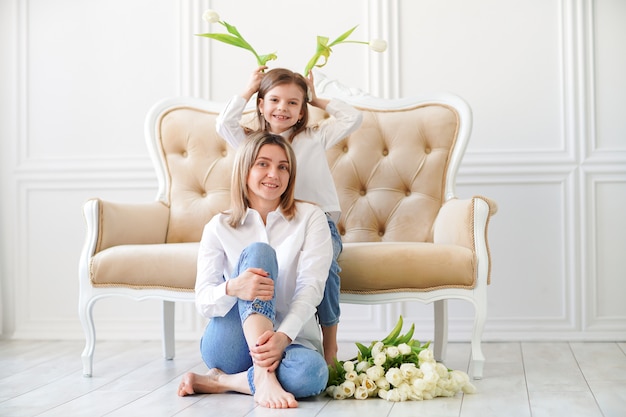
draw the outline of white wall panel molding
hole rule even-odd
[[[172,35],[176,36],[171,17],[175,4],[164,0],[153,2],[142,0],[131,4],[118,0],[103,3],[68,1],[61,6],[48,2],[24,0],[18,2],[16,11],[17,75],[17,96],[16,101],[18,130],[15,142],[17,146],[15,157],[19,171],[54,169],[60,165],[69,170],[118,168],[120,161],[126,159],[129,168],[135,166],[146,166],[147,154],[143,139],[143,118],[154,101],[172,93],[176,80],[162,81],[173,76],[176,48]],[[146,20],[144,5],[149,4],[155,17]],[[142,29],[136,22],[139,15],[147,22]],[[120,14],[119,7],[123,4],[126,11]],[[108,35],[100,36],[106,29]]]
[[[341,320],[338,329],[338,341],[357,341],[365,343],[372,340],[379,340],[388,334],[390,329],[396,324],[401,311],[396,303],[384,305],[362,306],[364,305],[341,304]],[[405,316],[406,322],[412,319]]]
[[[179,5],[179,30],[180,52],[180,95],[211,99],[211,90],[209,80],[209,61],[212,43],[194,34],[205,33],[209,30],[209,25],[200,18],[205,10],[212,8],[212,2],[208,0],[180,0]]]
[[[387,51],[381,54],[374,53],[370,54],[370,66],[369,89],[368,93],[376,97],[391,98],[400,98],[399,78],[397,73],[399,66],[399,58],[401,51],[399,31],[399,16],[400,12],[399,7],[398,0],[369,0],[368,12],[370,39],[375,38],[380,38],[385,40],[388,46]]]
[[[581,150],[587,163],[602,163],[613,162],[626,163],[626,120],[623,113],[626,108],[626,80],[623,75],[626,71],[626,51],[623,40],[626,39],[626,27],[623,22],[626,17],[626,3],[618,0],[585,0],[584,5],[584,27],[581,31],[586,52],[585,59],[581,66],[586,70],[585,77],[587,92],[585,111],[587,124],[587,140],[581,142]]]
[[[88,157],[76,158],[23,159],[15,172],[20,177],[71,177],[83,179],[88,177],[95,178],[111,178],[113,179],[122,177],[131,178],[138,178],[155,177],[154,167],[148,155],[144,157],[122,156],[118,157],[86,158]]]
[[[581,263],[581,269],[585,272],[582,284],[585,329],[593,332],[604,331],[615,331],[626,335],[626,308],[623,299],[626,289],[623,264],[626,245],[626,223],[624,219],[624,207],[626,207],[626,172],[622,169],[621,173],[609,172],[600,173],[584,171],[584,198],[583,239],[581,239],[581,251],[586,254]]]

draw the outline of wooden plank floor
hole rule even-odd
[[[6,341],[0,341],[0,416],[90,416],[204,416],[272,416],[325,417],[338,416],[381,417],[411,417],[415,416],[460,417],[516,417],[626,417],[626,343],[601,342],[595,343],[572,342],[540,343],[484,343],[483,347],[487,360],[482,381],[474,381],[479,393],[419,402],[390,403],[380,399],[336,401],[324,396],[299,401],[300,407],[294,410],[271,410],[257,407],[250,396],[236,394],[202,395],[180,398],[175,393],[182,374],[188,371],[203,372],[207,369],[199,359],[198,342],[177,342],[177,357],[169,362],[162,358],[160,342],[97,342],[93,378],[82,377],[80,355],[84,344],[78,341]],[[468,343],[449,343],[447,367],[468,371],[470,348]],[[341,344],[339,356],[344,359],[354,355],[354,344]]]

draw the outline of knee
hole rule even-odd
[[[317,395],[325,390],[328,380],[328,368],[322,356],[317,352],[306,349],[308,352],[299,352],[297,361],[291,364],[287,357],[282,363],[287,366],[280,371],[287,371],[289,376],[284,378],[280,378],[284,389],[291,393],[297,398],[303,398]]]
[[[268,244],[263,242],[254,242],[250,244],[243,250],[250,253],[269,254],[267,253],[271,254],[275,253],[274,249]]]

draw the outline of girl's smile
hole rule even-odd
[[[267,92],[264,98],[259,100],[259,110],[267,122],[270,126],[270,133],[280,134],[294,126],[303,116],[304,93],[296,84],[290,83],[288,84],[282,84],[278,85]]]

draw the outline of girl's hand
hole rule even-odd
[[[251,75],[246,90],[242,93],[242,97],[247,101],[259,90],[260,84],[262,80],[265,75],[264,71],[269,67],[267,66],[258,66]]]
[[[272,299],[274,294],[274,281],[269,276],[267,272],[259,268],[248,268],[237,277],[227,281],[226,292],[227,295],[235,296],[240,299],[250,301],[257,299],[264,301],[268,301]]]
[[[308,76],[306,80],[308,88],[308,94],[309,102],[312,106],[317,107],[324,110],[329,102],[330,101],[326,99],[322,99],[318,98],[315,91],[313,71],[310,71]]]
[[[291,340],[288,336],[281,332],[266,331],[257,339],[256,346],[250,349],[250,353],[253,360],[256,365],[267,368],[269,372],[275,371],[282,359],[283,354],[287,346],[291,345]]]

